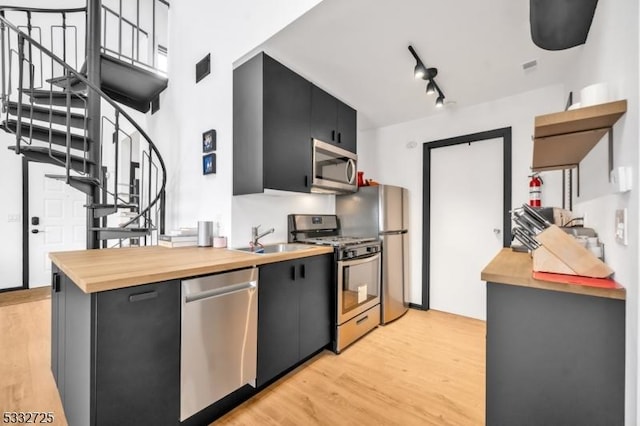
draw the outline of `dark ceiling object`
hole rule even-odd
[[[435,81],[435,77],[437,76],[438,72],[437,68],[427,68],[418,56],[416,52],[410,44],[408,48],[411,53],[416,60],[416,64],[414,68],[414,77],[417,79],[427,80],[426,93],[430,95],[437,92],[438,96],[436,100],[436,107],[441,108],[444,104],[445,95]]]
[[[597,0],[530,0],[530,23],[532,39],[537,46],[546,50],[562,50],[577,46],[586,42],[597,4]]]

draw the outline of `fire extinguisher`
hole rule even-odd
[[[539,175],[535,173],[529,176],[531,178],[529,182],[529,205],[532,207],[541,207],[541,186],[543,182]]]

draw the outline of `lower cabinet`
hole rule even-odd
[[[54,267],[52,303],[52,371],[58,387],[67,420],[70,425],[179,425],[180,353],[180,286],[176,280],[90,294],[83,293],[69,278]]]
[[[180,286],[178,282],[163,282],[98,293],[96,304],[97,309],[95,382],[96,396],[96,423],[100,425],[149,424],[158,425],[178,423],[180,395]]]
[[[489,282],[487,286],[486,394],[486,425],[623,425],[625,392],[625,301],[621,300]]]
[[[261,386],[307,357],[328,345],[331,341],[332,295],[332,254],[324,255],[260,266],[258,308],[258,350],[257,385]]]

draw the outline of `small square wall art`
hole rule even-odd
[[[202,161],[203,175],[213,174],[216,173],[216,154],[214,153],[213,153],[202,156]]]

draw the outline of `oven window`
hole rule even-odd
[[[345,265],[342,270],[343,275],[342,302],[342,314],[345,314],[362,305],[378,297],[379,287],[379,270],[377,261],[372,261],[354,265]]]

